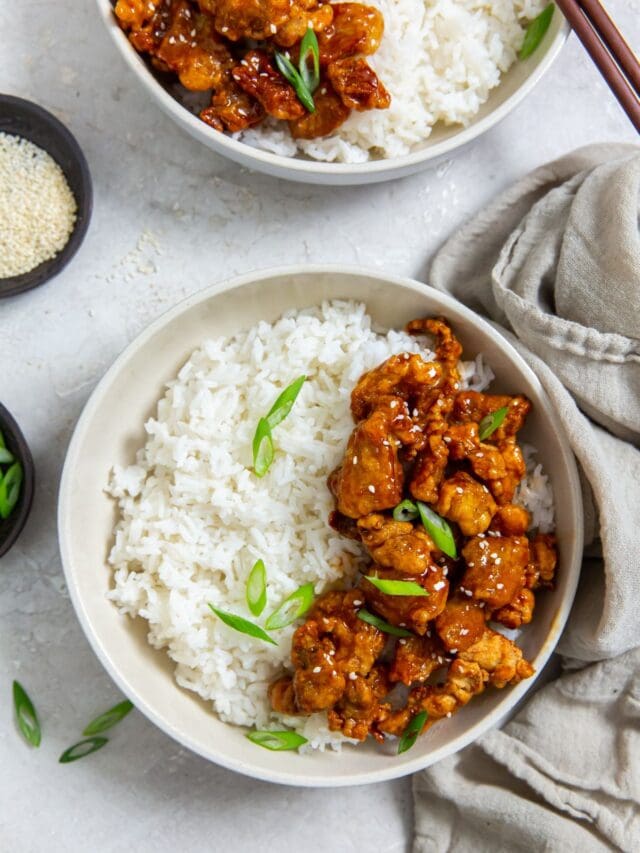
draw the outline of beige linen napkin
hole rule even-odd
[[[640,850],[640,449],[640,148],[623,144],[586,147],[540,168],[506,191],[442,247],[431,267],[430,282],[489,318],[515,345],[534,370],[554,403],[582,470],[586,551],[577,599],[560,645],[564,670],[559,679],[543,688],[504,730],[490,732],[471,747],[415,777],[415,853],[450,851],[561,851]]]

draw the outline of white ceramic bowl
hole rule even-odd
[[[100,13],[120,52],[146,90],[165,112],[185,131],[215,151],[248,168],[289,180],[322,185],[349,185],[375,183],[411,174],[464,146],[495,125],[513,110],[540,80],[558,55],[569,33],[569,28],[558,9],[540,46],[528,60],[515,63],[468,126],[436,127],[430,137],[420,148],[403,157],[370,161],[360,164],[324,163],[300,157],[285,157],[255,148],[212,129],[180,103],[149,69],[142,57],[137,54],[115,20],[111,0],[97,0]]]
[[[525,393],[534,403],[523,438],[539,447],[539,456],[552,481],[556,500],[560,559],[557,589],[540,595],[534,620],[522,633],[520,642],[526,655],[540,672],[558,640],[571,606],[578,577],[582,544],[582,507],[574,458],[540,383],[510,345],[493,328],[452,299],[420,283],[352,268],[298,267],[253,274],[209,288],[183,302],[155,322],[126,349],[97,386],[81,415],[70,445],[62,477],[59,506],[59,536],[63,563],[71,598],[88,639],[112,678],[142,712],[178,742],[216,763],[257,778],[294,785],[335,786],[376,782],[413,772],[455,752],[501,721],[532,686],[533,678],[511,689],[486,691],[455,716],[436,725],[404,756],[385,755],[375,743],[336,753],[300,754],[262,750],[244,738],[245,730],[221,722],[197,695],[177,686],[173,677],[173,665],[164,651],[153,650],[146,642],[146,623],[121,616],[106,596],[111,583],[107,560],[116,514],[114,502],[104,493],[112,464],[130,464],[145,439],[143,424],[154,412],[164,386],[205,338],[239,331],[261,320],[274,321],[287,309],[308,307],[333,298],[364,300],[376,323],[384,328],[400,328],[413,317],[434,314],[449,317],[469,356],[482,351],[498,377],[492,387],[500,391]]]

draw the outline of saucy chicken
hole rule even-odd
[[[341,125],[354,110],[386,109],[390,104],[390,95],[365,58],[378,50],[384,30],[383,16],[376,8],[357,3],[324,3],[320,0],[115,0],[114,14],[136,51],[147,56],[154,70],[175,76],[186,90],[209,93],[209,104],[200,113],[200,119],[218,131],[234,133],[246,130],[268,117],[287,122],[293,138],[310,139],[328,135]],[[310,30],[314,35],[313,53],[300,58],[302,40]],[[320,76],[309,77],[316,57]],[[310,97],[300,96],[301,85]],[[286,75],[280,64],[289,64]]]
[[[341,534],[360,541],[369,561],[354,589],[328,592],[317,600],[292,640],[292,671],[273,684],[269,693],[274,710],[291,715],[327,711],[329,728],[357,741],[402,735],[413,718],[426,712],[423,730],[451,715],[489,687],[500,689],[530,677],[535,671],[516,644],[493,627],[519,628],[532,620],[537,592],[553,585],[558,558],[553,535],[531,532],[531,516],[517,501],[517,487],[526,471],[517,437],[532,406],[524,396],[493,395],[463,389],[458,366],[462,349],[445,320],[429,318],[408,324],[409,333],[435,337],[435,361],[409,352],[394,356],[361,377],[350,396],[355,424],[342,463],[328,480],[336,508],[329,521]],[[400,703],[397,685],[404,685]]]

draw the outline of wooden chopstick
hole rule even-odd
[[[598,0],[555,0],[558,5],[637,131],[640,133],[640,64],[628,45]]]

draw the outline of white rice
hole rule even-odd
[[[392,96],[390,109],[354,112],[340,128],[328,137],[312,140],[293,140],[287,127],[280,122],[267,122],[238,136],[245,142],[284,156],[302,154],[317,160],[355,163],[382,157],[396,158],[407,154],[428,138],[437,123],[468,125],[516,59],[527,23],[541,12],[547,0],[379,0],[366,0],[366,4],[378,7],[384,16],[385,30],[380,49],[367,59]]]
[[[263,558],[267,569],[269,602],[262,619],[301,584],[312,581],[318,595],[337,581],[353,578],[364,559],[359,544],[338,535],[326,522],[334,503],[325,481],[341,459],[353,425],[349,406],[350,392],[361,374],[397,352],[410,351],[433,357],[418,340],[402,332],[375,333],[363,304],[336,302],[286,316],[272,325],[264,323],[233,337],[207,341],[189,359],[158,404],[157,416],[146,423],[147,440],[132,467],[115,467],[108,490],[118,503],[120,516],[110,557],[115,585],[109,596],[124,613],[145,618],[149,626],[148,640],[155,648],[164,648],[175,663],[176,682],[208,700],[221,719],[238,725],[268,727],[278,720],[267,699],[267,686],[289,661],[293,625],[274,634],[278,647],[252,639],[227,627],[208,609],[208,602],[254,621],[245,603],[245,581],[256,559]],[[309,376],[290,414],[275,430],[276,459],[262,480],[251,473],[253,435],[257,423],[285,386],[302,373]],[[327,730],[325,714],[285,720],[309,738],[312,747],[338,746],[345,739]],[[520,497],[530,508],[539,503],[552,518],[552,499],[547,478],[537,467]],[[465,386],[483,390],[494,376],[481,358],[461,364]]]

